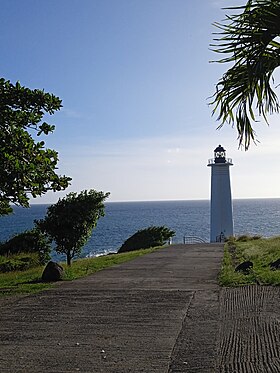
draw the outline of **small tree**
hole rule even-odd
[[[95,227],[99,218],[104,215],[104,201],[109,195],[109,193],[98,192],[92,189],[83,191],[79,194],[71,192],[63,198],[59,199],[57,203],[48,207],[46,216],[43,220],[35,221],[36,226],[49,236],[56,244],[55,250],[59,253],[65,254],[67,258],[67,264],[70,265],[73,258],[80,253],[82,248],[89,238],[92,233],[93,228]]]
[[[57,191],[64,189],[68,186],[71,178],[57,175],[56,171],[58,159],[58,153],[54,150],[46,148],[44,141],[36,141],[31,135],[32,132],[39,136],[43,134],[47,135],[55,130],[55,126],[42,121],[44,115],[47,114],[51,115],[62,107],[61,100],[57,97],[53,95],[37,89],[34,90],[21,86],[19,82],[14,85],[2,78],[0,80],[0,176],[0,215],[9,214],[12,210],[9,205],[11,203],[17,204],[25,207],[29,207],[29,196],[35,197],[43,194],[50,190]]]
[[[156,227],[157,226],[152,226],[145,229],[139,230],[125,241],[119,250],[118,253],[126,252],[131,251],[164,245],[169,239],[175,235],[175,232],[164,226]]]

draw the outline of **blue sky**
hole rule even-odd
[[[244,4],[241,0],[52,0],[45,1],[31,0],[0,0],[2,21],[0,25],[1,61],[1,76],[14,82],[18,80],[27,87],[44,89],[55,94],[63,100],[63,109],[50,118],[56,126],[55,132],[46,138],[47,146],[58,150],[60,158],[59,173],[73,177],[72,186],[64,193],[50,193],[32,202],[41,203],[56,202],[58,198],[68,192],[92,188],[111,192],[110,201],[145,200],[208,199],[210,187],[210,169],[206,167],[208,159],[213,156],[213,149],[220,143],[226,148],[228,157],[233,158],[234,165],[231,169],[233,198],[279,197],[279,133],[278,116],[272,117],[270,128],[260,122],[256,128],[261,143],[246,152],[239,150],[236,131],[228,126],[217,132],[217,124],[211,113],[207,98],[213,94],[216,82],[226,70],[226,66],[208,62],[218,57],[208,49],[214,33],[213,22],[223,20],[225,13],[223,6]]]

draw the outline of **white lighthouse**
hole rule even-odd
[[[211,204],[210,227],[210,242],[221,242],[225,237],[233,236],[233,225],[232,202],[229,166],[233,165],[231,159],[227,159],[225,150],[220,144],[214,151],[214,159],[209,159],[208,164],[211,168]]]

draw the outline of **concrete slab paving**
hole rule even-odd
[[[0,372],[58,372],[110,373],[143,372],[149,373],[202,372],[239,372],[236,367],[240,366],[244,367],[252,365],[252,357],[247,361],[238,348],[240,317],[248,314],[248,310],[255,306],[254,298],[260,294],[253,291],[247,310],[239,306],[238,295],[243,303],[246,296],[239,293],[233,293],[234,289],[220,289],[217,283],[217,278],[223,253],[223,246],[219,244],[198,244],[196,245],[174,245],[76,281],[61,283],[54,288],[36,295],[0,301]],[[261,330],[269,331],[263,333],[264,339],[269,342],[271,353],[259,347],[256,351],[266,351],[267,358],[263,358],[260,366],[279,367],[279,334],[279,309],[271,297],[278,296],[273,288],[263,297],[265,306],[257,308],[262,318],[269,312],[270,322]],[[231,340],[234,340],[235,350],[232,351]],[[252,343],[252,339],[247,338],[247,343]]]

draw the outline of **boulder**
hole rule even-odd
[[[58,281],[62,280],[64,274],[64,270],[62,266],[61,267],[58,263],[51,261],[46,265],[46,266],[43,272],[42,277],[42,281],[45,282],[51,282]]]
[[[235,272],[241,272],[246,275],[247,274],[249,274],[250,269],[254,268],[253,267],[253,263],[250,261],[246,261],[241,263],[235,268]]]
[[[275,261],[270,263],[269,266],[270,264],[270,269],[275,270],[279,270],[280,268],[280,258]]]

